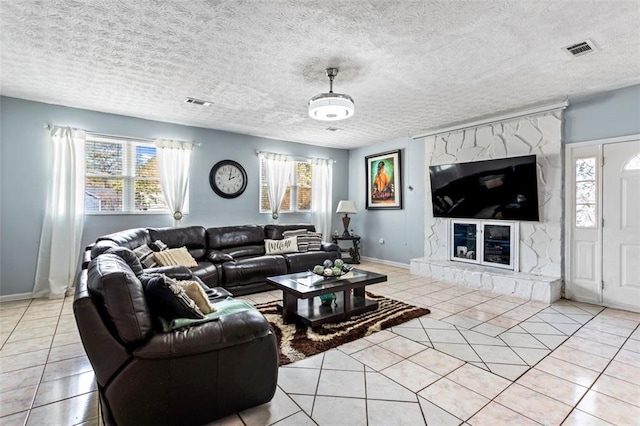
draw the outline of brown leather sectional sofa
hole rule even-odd
[[[277,339],[268,321],[258,310],[249,309],[220,316],[212,320],[169,331],[160,331],[147,299],[144,284],[150,273],[159,272],[176,279],[197,281],[213,305],[234,294],[245,294],[271,288],[264,280],[268,276],[306,270],[328,258],[335,259],[340,256],[339,247],[324,243],[321,251],[265,256],[264,238],[279,239],[287,229],[314,229],[311,225],[250,225],[206,229],[199,226],[160,229],[148,228],[132,229],[101,237],[86,250],[82,269],[77,282],[73,308],[81,339],[96,376],[103,420],[106,425],[178,425],[207,424],[235,412],[270,401],[276,390],[278,370]],[[185,246],[197,261],[198,267],[173,266],[145,269],[131,249],[160,240],[172,248]]]
[[[86,250],[83,269],[89,261],[112,247],[121,246],[131,249],[160,240],[172,248],[185,246],[199,265],[191,271],[209,287],[223,287],[235,295],[243,295],[273,289],[266,281],[266,277],[309,270],[326,259],[334,260],[340,257],[340,249],[336,244],[323,243],[320,251],[271,255],[265,255],[265,239],[282,239],[282,233],[288,230],[305,229],[315,232],[315,226],[308,224],[298,224],[276,225],[249,225],[207,228],[200,226],[194,226],[175,228],[141,228],[131,229],[100,237]]]

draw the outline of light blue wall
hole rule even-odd
[[[597,94],[586,97],[570,99],[570,103],[564,114],[564,143],[569,143],[601,139],[636,134],[640,134],[640,84],[616,90]]]
[[[75,127],[101,133],[147,138],[161,138],[193,141],[201,144],[193,154],[191,174],[190,213],[183,221],[185,225],[195,224],[209,226],[271,223],[270,215],[258,213],[258,160],[256,150],[270,151],[309,157],[331,158],[335,160],[333,178],[334,211],[339,200],[348,198],[348,188],[344,183],[348,181],[349,154],[347,150],[333,149],[148,120],[4,97],[0,97],[0,204],[2,209],[0,219],[0,295],[27,293],[32,290],[41,228],[45,210],[47,187],[51,158],[46,131],[42,127],[43,123]],[[87,216],[83,236],[83,246],[93,241],[98,236],[128,228],[150,226],[155,227],[172,225],[169,215],[125,215],[103,216]],[[208,175],[212,165],[223,158],[239,161],[247,171],[249,183],[247,189],[240,197],[230,200],[220,198],[209,188]],[[310,217],[306,214],[282,214],[281,223],[310,222]],[[332,230],[341,226],[340,218],[335,214]]]
[[[351,226],[362,238],[365,256],[385,260],[409,264],[410,258],[423,257],[424,233],[425,172],[424,165],[425,148],[423,140],[398,139],[363,148],[351,150],[349,161],[349,197],[357,202],[359,213],[352,216]],[[565,110],[563,128],[565,143],[604,138],[640,133],[640,84],[587,97],[570,99],[569,107]],[[403,210],[391,210],[369,211],[365,210],[365,187],[364,156],[387,151],[402,148],[405,167],[403,179],[405,202]],[[380,238],[385,238],[385,245],[377,243]],[[413,191],[408,190],[409,185],[413,186]]]
[[[414,140],[403,138],[352,150],[349,157],[349,199],[356,201],[358,213],[352,216],[350,227],[362,238],[363,256],[406,264],[413,258],[422,257],[424,240],[424,193],[425,189],[424,168],[424,140]],[[402,184],[403,188],[403,208],[399,210],[366,210],[366,183],[365,156],[400,149],[403,168]],[[378,243],[381,238],[385,240],[384,244]]]

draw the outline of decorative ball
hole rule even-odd
[[[313,269],[313,272],[316,274],[322,275],[324,272],[324,267],[320,265],[315,265]]]
[[[338,267],[333,267],[332,270],[333,275],[337,276],[341,275],[342,269]]]
[[[341,259],[336,259],[334,262],[334,267],[342,268],[344,265],[344,261]]]
[[[324,269],[325,268],[332,268],[333,266],[333,262],[330,260],[328,259],[323,262]]]
[[[327,268],[325,269],[324,270],[324,275],[327,276],[333,276],[334,274],[333,275],[333,270],[331,268]]]
[[[345,263],[342,267],[342,271],[346,273],[347,272],[351,271],[352,267],[346,264]]]

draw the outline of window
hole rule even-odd
[[[596,157],[585,158],[577,159],[575,163],[575,191],[576,195],[575,204],[575,221],[576,227],[587,228],[596,228]]]
[[[86,167],[85,190],[85,211],[89,213],[98,212],[130,213],[135,212],[167,212],[167,206],[161,188],[155,144],[124,139],[106,138],[87,135],[85,153]]]
[[[635,170],[640,170],[640,154],[637,154],[629,160],[624,167],[625,172],[626,171]]]
[[[311,210],[311,186],[312,178],[310,162],[296,161],[293,164],[294,170],[291,174],[291,180],[282,202],[280,212],[307,212]],[[260,165],[260,213],[267,213],[271,211],[267,187],[265,167],[261,158]]]

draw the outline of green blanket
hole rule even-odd
[[[164,332],[168,332],[177,329],[199,324],[215,320],[220,317],[226,315],[251,310],[257,310],[254,306],[248,302],[229,297],[221,302],[214,303],[215,312],[205,315],[205,318],[201,319],[197,319],[177,318],[171,321],[165,319],[160,317],[159,319]]]

